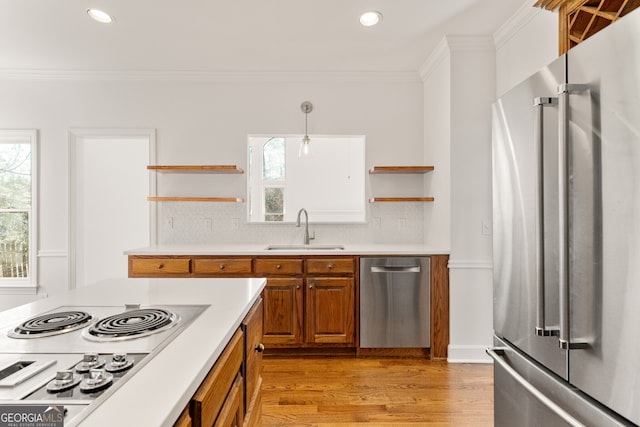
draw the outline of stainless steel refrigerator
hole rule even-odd
[[[640,10],[636,10],[576,47],[501,97],[493,106],[494,323],[495,347],[486,351],[494,360],[495,426],[572,426],[640,425]]]

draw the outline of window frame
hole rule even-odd
[[[28,211],[29,224],[28,229],[28,241],[29,249],[28,253],[29,265],[29,276],[26,278],[0,278],[0,294],[37,294],[38,273],[37,262],[38,246],[38,207],[39,195],[38,188],[39,178],[38,174],[39,156],[39,144],[38,131],[34,129],[0,129],[0,144],[21,143],[28,143],[31,147],[31,205]],[[16,209],[2,209],[7,212],[14,211]]]

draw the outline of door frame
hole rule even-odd
[[[79,144],[86,138],[99,138],[122,139],[146,137],[149,142],[149,164],[155,164],[156,158],[156,129],[98,128],[71,128],[69,132],[69,175],[68,179],[69,185],[69,235],[68,245],[69,249],[68,264],[68,288],[73,289],[77,288],[76,277],[76,271],[77,249],[76,245],[77,227],[76,205],[78,201],[78,194],[76,193],[77,177],[76,163]],[[156,226],[157,222],[157,206],[149,204],[149,228],[150,244],[154,246],[157,242]],[[149,194],[156,194],[156,179],[149,179]]]

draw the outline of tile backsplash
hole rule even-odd
[[[222,244],[226,243],[241,244],[289,244],[302,243],[303,230],[292,224],[264,224],[246,223],[246,203],[182,202],[158,202],[158,244]],[[310,217],[309,233],[316,233],[314,243],[325,244],[358,244],[381,243],[395,244],[402,243],[412,244],[423,243],[424,237],[424,203],[401,202],[367,204],[367,224],[314,224]]]

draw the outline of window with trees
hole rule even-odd
[[[265,221],[282,221],[284,216],[285,180],[285,163],[286,159],[285,152],[285,138],[281,137],[272,137],[264,144],[263,153],[263,175],[262,179],[264,191],[262,195],[264,199],[263,201]]]
[[[35,262],[36,241],[35,220],[37,194],[36,190],[37,182],[37,132],[25,130],[0,130],[0,287],[30,287],[35,285]]]

